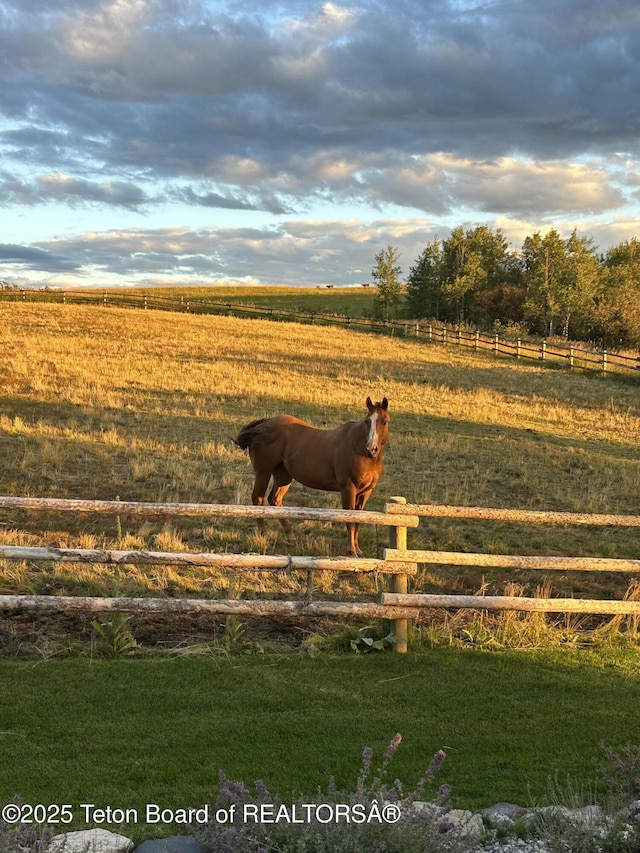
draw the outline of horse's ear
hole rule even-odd
[[[388,401],[387,397],[384,397],[381,403],[381,407],[383,410],[387,410],[389,405],[389,401]]]
[[[368,396],[366,400],[366,405],[368,410],[371,411],[375,408],[374,407],[370,396]]]

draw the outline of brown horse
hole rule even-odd
[[[362,510],[381,475],[383,468],[382,451],[388,436],[389,424],[388,401],[385,396],[381,402],[373,403],[369,397],[366,401],[368,413],[361,421],[350,421],[333,430],[319,429],[290,415],[284,415],[252,421],[241,430],[236,440],[239,447],[248,450],[255,474],[252,501],[254,505],[262,506],[271,477],[274,481],[268,499],[271,505],[280,506],[293,480],[314,489],[341,492],[342,508]],[[358,546],[358,524],[347,523],[349,542],[348,554],[359,556],[363,555]],[[289,537],[293,536],[291,524],[286,518],[280,521]],[[264,521],[259,521],[260,530],[264,531]]]

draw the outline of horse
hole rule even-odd
[[[264,506],[265,494],[272,477],[274,482],[267,498],[271,506],[280,506],[293,480],[313,489],[340,492],[343,509],[362,510],[378,482],[383,470],[382,450],[388,438],[389,427],[388,398],[374,404],[369,396],[366,401],[367,414],[361,421],[349,421],[332,430],[320,429],[289,414],[255,420],[243,427],[234,442],[241,448],[248,450],[255,475],[252,497],[253,505]],[[358,544],[358,524],[347,523],[349,556],[363,556]],[[280,519],[288,537],[293,540],[293,529],[288,519]],[[265,531],[264,520],[260,519],[258,525],[261,532]]]

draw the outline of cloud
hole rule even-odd
[[[60,253],[34,246],[26,246],[10,244],[0,244],[0,259],[4,264],[26,269],[39,271],[44,270],[52,272],[72,272],[79,270],[79,265],[70,257]]]
[[[117,222],[124,212],[182,222],[188,209],[199,223],[205,211],[213,217],[263,215],[264,234],[285,219],[286,246],[296,246],[293,234],[304,215],[344,221],[351,214],[381,222],[394,216],[438,218],[443,228],[454,218],[547,222],[633,219],[640,171],[640,114],[637,109],[637,82],[640,77],[640,10],[636,0],[514,0],[508,3],[474,3],[463,0],[318,0],[219,0],[4,0],[0,24],[0,204],[12,207],[45,205],[62,213],[83,208]],[[225,271],[234,263],[253,270],[253,256],[274,250],[275,242],[267,236],[225,256]],[[327,276],[337,274],[336,258],[343,259],[344,233],[312,252]],[[187,257],[194,272],[203,266],[198,253]],[[162,252],[147,263],[160,267],[166,262]],[[147,262],[131,255],[132,272]]]
[[[65,202],[71,206],[93,203],[136,210],[144,206],[149,200],[142,189],[135,184],[121,181],[96,182],[60,173],[35,175],[32,180],[26,181],[14,176],[6,175],[0,178],[0,192],[6,204],[31,205],[52,202]]]
[[[259,10],[233,13],[234,7],[168,0],[112,0],[84,5],[63,3],[53,12],[24,14],[17,3],[13,13],[16,24],[3,40],[9,56],[3,77],[21,89],[10,97],[14,115],[32,110],[31,124],[62,124],[70,131],[87,131],[98,122],[106,131],[102,153],[118,162],[126,150],[131,156],[171,145],[168,161],[200,173],[207,148],[214,160],[237,153],[238,141],[264,164],[287,160],[296,142],[313,151],[335,146],[359,152],[397,148],[414,154],[445,150],[461,156],[495,157],[512,155],[515,149],[532,157],[584,152],[594,145],[632,138],[637,131],[636,85],[640,59],[636,45],[640,23],[635,2],[514,3],[464,7],[456,3],[361,3],[347,8],[330,2],[299,13],[295,4],[278,19]]]
[[[25,283],[29,282],[28,270],[38,270],[47,274],[45,281],[65,286],[64,280],[51,277],[59,273],[71,273],[76,279],[66,286],[76,287],[79,275],[89,287],[108,280],[112,286],[149,286],[161,283],[204,285],[239,281],[309,287],[330,284],[338,286],[357,285],[370,281],[375,253],[390,244],[398,249],[403,277],[407,275],[425,246],[436,237],[447,238],[451,230],[432,219],[381,219],[371,221],[292,219],[276,224],[257,227],[225,226],[201,228],[181,227],[149,228],[140,227],[87,232],[68,237],[59,237],[38,245],[0,245],[0,260],[25,271]],[[513,250],[519,250],[526,236],[555,226],[566,238],[574,228],[581,232],[580,221],[569,219],[560,227],[555,221],[541,225],[540,220],[511,217],[496,217],[490,224],[502,230]],[[617,233],[620,241],[637,235],[637,221],[620,217],[616,220],[594,219],[588,233],[600,248],[613,244]],[[457,223],[469,229],[476,224],[472,219]]]
[[[621,191],[615,187],[611,175],[598,164],[585,165],[554,161],[548,162],[535,162],[503,157],[496,160],[477,161],[438,154],[418,161],[414,175],[413,186],[424,186],[430,183],[438,187],[447,185],[453,206],[459,205],[491,213],[498,213],[518,217],[523,216],[545,218],[561,213],[599,214],[622,206],[625,200]],[[425,171],[432,176],[430,182],[423,176]]]
[[[29,259],[42,264],[51,261],[45,269],[52,272],[62,269],[52,259],[70,257],[81,258],[86,277],[108,274],[118,277],[124,285],[145,283],[151,277],[172,277],[184,283],[202,282],[211,284],[221,280],[248,280],[272,283],[312,286],[318,284],[358,284],[369,280],[374,255],[381,245],[392,243],[398,245],[408,267],[434,233],[433,224],[426,220],[408,220],[404,222],[394,219],[366,223],[358,221],[317,221],[295,220],[276,226],[256,228],[237,227],[198,229],[172,227],[154,229],[136,228],[86,233],[70,238],[58,238],[39,248],[10,247],[14,258]]]
[[[266,211],[276,214],[281,214],[292,210],[281,202],[276,195],[268,192],[250,193],[238,188],[229,188],[230,192],[226,195],[210,190],[204,190],[200,192],[190,187],[172,189],[173,197],[186,203],[207,207],[231,210]]]

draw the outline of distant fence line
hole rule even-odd
[[[381,320],[365,317],[351,317],[340,314],[251,305],[220,300],[200,299],[188,296],[172,297],[143,293],[91,290],[74,291],[30,290],[4,290],[0,295],[1,300],[28,300],[69,304],[86,304],[185,312],[196,314],[211,314],[339,326],[381,334],[400,335],[445,345],[456,345],[504,356],[533,360],[545,365],[558,365],[574,369],[592,370],[603,374],[620,371],[636,373],[640,371],[640,356],[627,355],[604,349],[591,349],[573,344],[563,344],[545,339],[537,342],[466,330],[435,321],[417,320]]]
[[[640,526],[640,516],[565,513],[468,507],[407,504],[404,498],[391,498],[382,512],[203,504],[163,504],[111,501],[90,501],[0,496],[0,509],[110,513],[167,516],[220,515],[224,517],[310,519],[326,521],[356,520],[366,524],[382,524],[388,527],[390,544],[380,559],[250,554],[131,551],[20,546],[0,546],[0,559],[56,562],[152,565],[160,564],[205,565],[236,571],[277,571],[298,570],[307,571],[307,597],[298,601],[100,597],[33,595],[0,595],[0,611],[35,609],[47,612],[73,610],[95,612],[119,610],[137,612],[194,613],[253,616],[325,616],[391,619],[395,625],[395,651],[407,651],[407,623],[423,609],[516,610],[538,612],[573,612],[640,616],[640,601],[431,594],[408,593],[408,578],[415,575],[419,564],[537,570],[592,571],[640,573],[640,560],[584,557],[532,556],[414,550],[407,548],[407,527],[417,527],[420,517],[442,517],[487,519],[511,522]],[[312,600],[312,572],[325,570],[390,574],[392,590],[382,594],[379,602]]]

